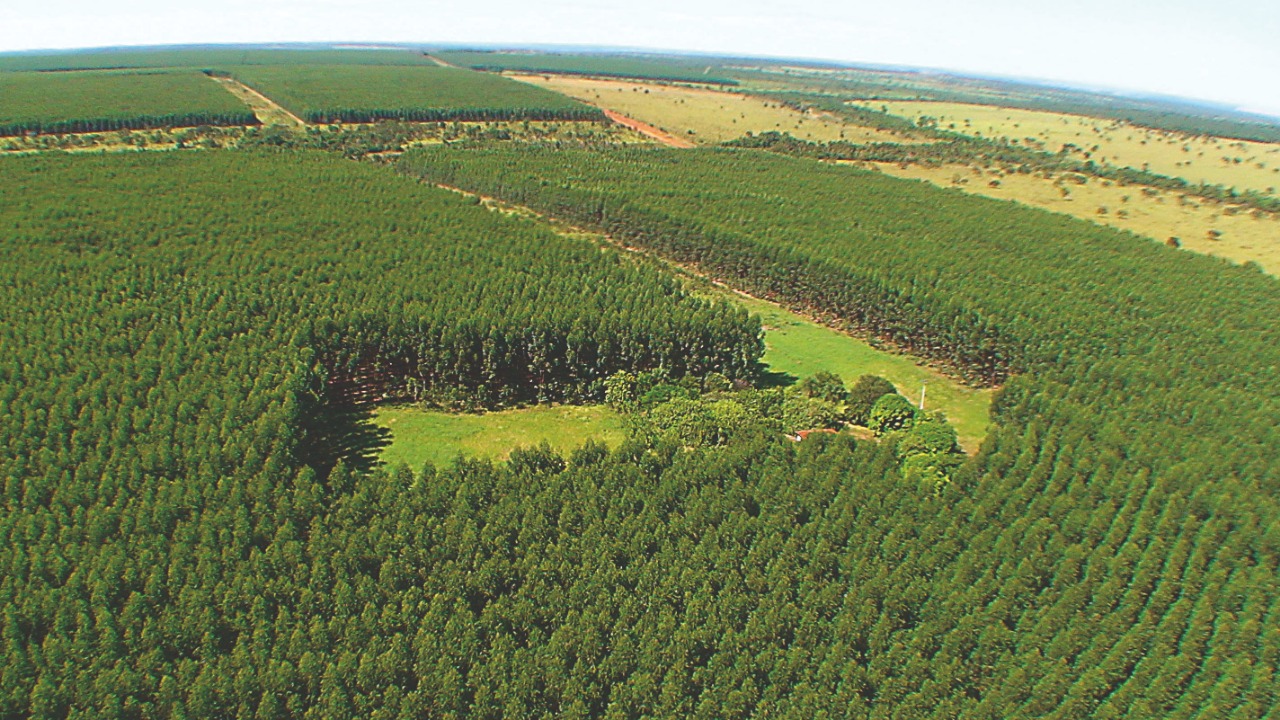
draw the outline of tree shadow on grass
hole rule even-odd
[[[320,406],[304,425],[306,434],[301,449],[302,460],[312,466],[322,478],[326,476],[339,459],[348,467],[362,473],[370,471],[382,463],[378,458],[380,451],[391,443],[391,431],[373,423],[374,406],[369,403],[356,404],[331,402]]]
[[[773,388],[788,387],[797,383],[799,379],[798,377],[789,373],[771,370],[766,366],[761,365],[757,373],[759,388]]]

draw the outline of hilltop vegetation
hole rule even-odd
[[[0,137],[30,133],[77,133],[128,129],[209,125],[251,125],[257,122],[250,111],[202,74],[191,72],[0,73]]]

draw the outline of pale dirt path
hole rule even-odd
[[[436,64],[441,67],[459,69],[466,69],[448,62],[432,54],[424,53],[425,57],[426,57]]]
[[[695,143],[674,136],[651,125],[609,109],[601,108],[610,120],[642,134],[658,142],[673,148],[688,149],[698,147]]]
[[[303,120],[282,107],[264,95],[229,77],[209,76],[250,107],[263,125],[284,125],[299,129],[305,128],[306,124]]]

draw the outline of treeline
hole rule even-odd
[[[161,129],[213,126],[225,127],[258,125],[259,121],[251,111],[226,113],[177,113],[153,116],[143,115],[128,117],[112,117],[49,121],[27,121],[0,125],[0,137],[33,134],[59,134],[104,132],[122,130]]]
[[[461,50],[435,52],[431,54],[453,64],[490,72],[511,71],[587,76],[611,77],[733,86],[739,85],[737,81],[720,74],[720,70],[710,58],[704,62],[696,58],[662,57],[637,55],[584,53],[574,54]]]
[[[845,141],[815,142],[799,139],[785,133],[770,131],[727,142],[730,147],[765,149],[790,155],[817,159],[919,164],[935,167],[947,164],[1001,166],[1016,172],[1076,173],[1129,185],[1140,185],[1193,195],[1217,202],[1239,205],[1268,212],[1280,212],[1280,198],[1254,190],[1239,191],[1222,185],[1198,183],[1126,166],[1101,165],[1090,160],[1082,161],[1063,153],[1051,153],[1015,146],[1008,143],[956,135],[937,142],[923,143],[852,143]]]
[[[923,659],[935,675],[866,686],[878,704],[855,716],[972,717],[1265,717],[1279,701],[1280,634],[1265,629],[1280,612],[1277,431],[1280,340],[1273,320],[1280,305],[1280,283],[1251,267],[1176,252],[1125,233],[1056,215],[850,168],[743,150],[516,153],[493,150],[446,153],[425,149],[405,158],[405,170],[491,194],[618,234],[619,239],[695,263],[739,286],[777,288],[776,296],[800,305],[844,293],[858,302],[821,308],[856,325],[879,311],[901,313],[915,329],[902,343],[924,355],[941,336],[991,348],[1016,375],[1006,380],[993,409],[996,428],[976,458],[953,474],[943,520],[921,520],[891,513],[895,541],[874,554],[910,568],[893,591],[834,595],[840,608],[863,602],[870,616],[900,620],[885,636],[901,648],[902,668]],[[836,554],[856,566],[857,550]],[[839,663],[849,673],[867,665]],[[769,285],[776,274],[795,281]],[[866,647],[857,631],[848,642]],[[895,655],[883,645],[872,656]]]
[[[601,110],[587,106],[576,108],[544,108],[540,107],[522,108],[505,107],[485,108],[463,108],[329,109],[307,111],[302,118],[309,123],[318,124],[345,123],[370,123],[385,120],[394,120],[406,122],[463,122],[504,121],[602,121],[606,119]]]
[[[706,192],[672,176],[648,183],[645,190],[613,188],[607,174],[614,168],[634,172],[653,156],[622,152],[596,155],[529,148],[530,163],[516,164],[516,155],[523,152],[503,149],[454,155],[440,152],[413,153],[400,158],[401,171],[483,194],[489,194],[606,232],[619,240],[698,267],[752,293],[844,321],[859,330],[946,364],[972,381],[990,384],[1001,382],[1017,364],[1016,341],[1004,336],[978,315],[964,309],[948,297],[923,287],[906,290],[887,285],[879,275],[879,267],[837,263],[798,244],[761,242],[728,226],[713,224],[678,203],[645,203],[646,195],[688,192],[695,198]],[[770,236],[784,234],[788,220],[774,213],[763,220]],[[575,169],[589,172],[581,183],[569,184],[554,180]],[[547,171],[548,181],[535,180],[535,172]],[[534,170],[508,171],[522,166]]]

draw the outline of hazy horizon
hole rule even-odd
[[[989,0],[960,4],[938,0],[918,0],[910,12],[870,2],[804,2],[785,9],[764,0],[655,0],[642,6],[558,0],[532,5],[499,0],[477,8],[440,3],[377,0],[356,6],[337,0],[224,0],[213,9],[191,9],[151,0],[140,0],[124,8],[77,0],[53,0],[12,9],[0,31],[0,52],[60,52],[111,47],[292,43],[523,46],[584,46],[670,53],[702,53],[898,67],[1041,83],[1108,92],[1161,95],[1222,105],[1280,117],[1280,86],[1271,79],[1280,64],[1280,7],[1246,0],[1224,0],[1209,8],[1191,0],[1113,2],[1109,0],[1080,0],[1073,7],[1033,6],[1014,0]]]

